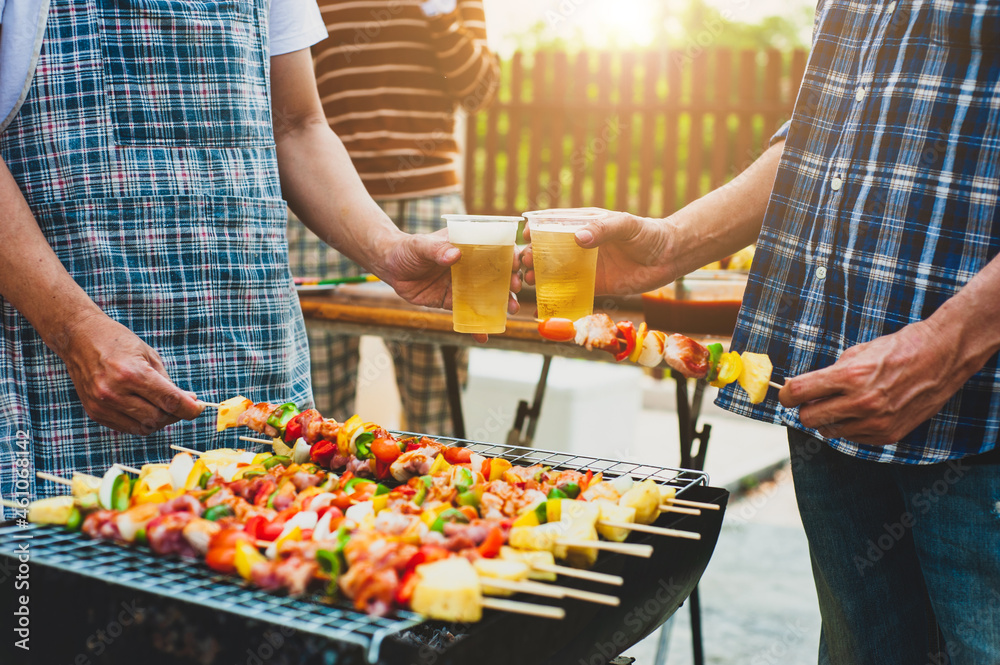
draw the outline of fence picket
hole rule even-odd
[[[693,57],[681,51],[575,53],[538,51],[527,60],[520,51],[502,65],[510,71],[493,107],[469,119],[466,132],[465,195],[468,210],[485,214],[515,214],[538,207],[595,206],[629,210],[641,215],[664,216],[705,193],[706,186],[718,187],[749,164],[781,122],[789,117],[807,60],[805,51],[735,51],[710,48]]]

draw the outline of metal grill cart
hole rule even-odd
[[[346,602],[326,603],[319,597],[288,598],[246,587],[236,578],[218,575],[196,561],[153,555],[149,550],[98,541],[54,527],[26,526],[10,523],[0,526],[0,615],[5,618],[0,663],[41,665],[119,663],[150,665],[161,663],[216,663],[257,665],[303,663],[356,665],[389,664],[581,664],[606,665],[669,618],[689,595],[703,573],[717,541],[728,496],[727,490],[710,487],[705,473],[504,445],[468,443],[479,454],[503,457],[514,463],[603,471],[607,477],[630,475],[638,480],[649,478],[675,487],[680,497],[719,504],[722,510],[702,512],[699,516],[664,513],[656,525],[700,532],[701,540],[676,539],[633,532],[628,541],[653,545],[654,553],[649,560],[602,552],[594,570],[622,576],[624,583],[619,588],[563,577],[559,584],[620,596],[618,607],[582,603],[571,599],[545,601],[565,608],[566,619],[554,620],[488,611],[479,623],[458,625],[426,620],[406,611],[380,618],[358,613]],[[30,652],[14,649],[11,621],[22,592],[30,598]],[[30,589],[15,591],[19,549],[27,542]],[[440,439],[453,445],[467,442]]]

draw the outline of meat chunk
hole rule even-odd
[[[664,350],[664,359],[670,367],[688,378],[703,378],[707,375],[709,368],[709,351],[703,346],[686,336],[679,334],[674,334],[667,337]]]
[[[576,331],[575,343],[584,347],[588,350],[602,350],[614,353],[618,353],[619,345],[617,336],[618,329],[614,322],[605,314],[599,313],[577,319],[574,323]]]

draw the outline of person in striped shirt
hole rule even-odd
[[[499,79],[499,64],[486,45],[485,15],[482,0],[319,0],[330,37],[312,48],[320,93],[329,124],[343,142],[369,193],[401,229],[413,233],[434,231],[442,227],[441,214],[464,212],[458,168],[459,148],[455,136],[456,111],[475,112],[492,101]],[[452,430],[440,350],[435,346],[390,342],[408,429],[447,436]],[[317,409],[340,418],[353,413],[358,377],[358,339],[313,329],[308,333],[312,359],[313,386]],[[342,277],[360,274],[360,268],[322,242],[292,216],[288,232],[292,273],[304,277]],[[464,381],[467,353],[459,351],[458,366]]]

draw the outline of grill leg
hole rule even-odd
[[[458,347],[448,345],[440,347],[444,366],[447,391],[448,395],[453,427],[453,436],[460,439],[466,439],[464,420],[461,402],[461,391],[458,377],[457,358]]]
[[[689,402],[687,379],[678,373],[672,373],[676,383],[676,399],[679,428],[681,467],[701,471],[704,466],[711,426],[707,424],[703,425],[699,431],[697,427],[705,384],[704,380],[697,380],[693,395]],[[704,665],[704,656],[699,595],[697,585],[690,596],[693,661],[694,665]],[[696,440],[698,444],[697,452],[692,452]]]
[[[552,357],[545,355],[543,359],[543,364],[535,392],[532,405],[530,407],[524,399],[519,402],[514,424],[507,437],[507,445],[531,446],[535,433],[547,382],[548,373],[551,365]],[[525,423],[527,419],[527,431],[522,435]]]

